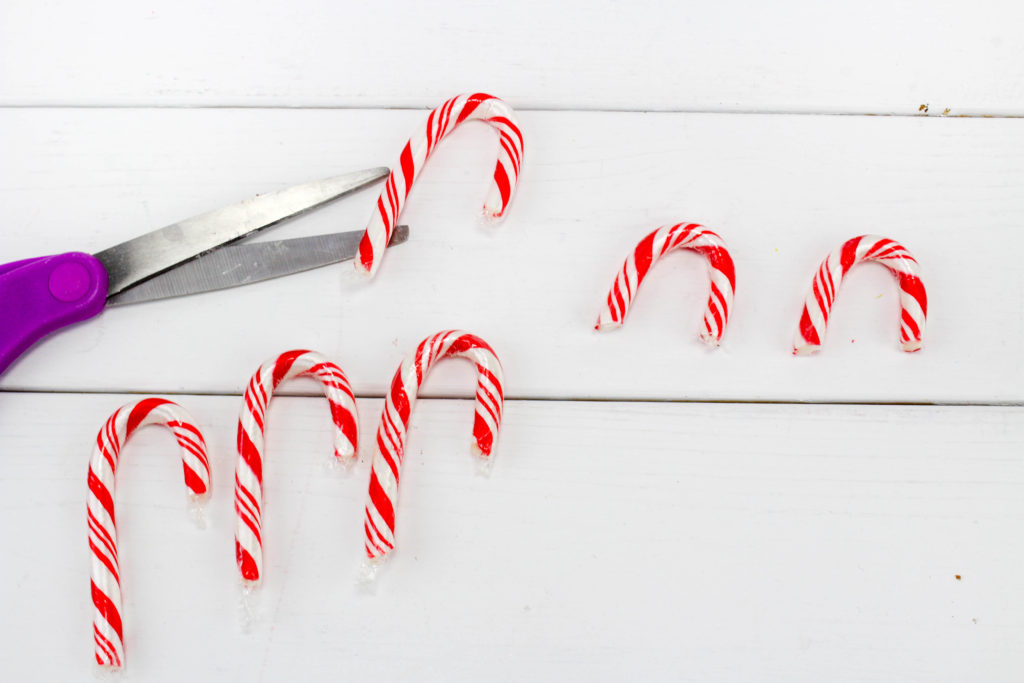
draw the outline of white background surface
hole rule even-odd
[[[1024,73],[1018,4],[860,3],[843,9],[810,3],[689,5],[450,3],[446,6],[219,3],[32,3],[16,0],[0,11],[0,261],[74,249],[93,251],[195,213],[310,178],[392,162],[428,108],[463,90],[485,90],[504,97],[520,113],[527,144],[522,181],[506,222],[493,230],[474,223],[494,157],[495,134],[485,126],[468,126],[442,144],[414,191],[402,220],[413,227],[409,244],[389,252],[376,281],[360,282],[347,264],[223,293],[117,309],[44,341],[0,379],[0,594],[4,611],[0,679],[89,680],[92,653],[84,474],[94,434],[108,413],[140,392],[172,395],[197,416],[211,446],[215,488],[205,532],[188,525],[174,443],[159,430],[145,430],[126,451],[117,494],[129,680],[273,680],[371,675],[380,679],[563,679],[1016,681],[1024,670],[1024,408],[1024,372],[1017,361],[1024,332],[1024,274],[1018,264],[1024,208],[1024,120]],[[398,515],[398,550],[371,596],[355,590],[370,447],[384,389],[403,355],[428,333],[459,326],[488,338],[505,364],[509,401],[492,477],[477,478],[468,453],[471,403],[472,367],[452,362],[434,372],[414,417]],[[295,346],[318,349],[343,365],[359,394],[365,452],[348,478],[327,469],[330,421],[314,382],[294,382],[270,411],[265,525],[267,574],[256,624],[245,634],[238,617],[232,546],[234,422],[243,385],[261,360]],[[923,353],[897,351],[897,288],[883,267],[859,268],[844,284],[822,354],[796,359],[788,354],[806,288],[821,257],[847,238],[866,231],[902,240],[922,262],[931,308]],[[708,352],[696,338],[707,285],[703,262],[691,254],[673,255],[653,270],[623,330],[599,335],[590,328],[627,250],[657,224],[698,221],[722,233],[737,259],[737,299],[722,349]],[[276,238],[362,227],[377,196],[370,190],[267,234]]]

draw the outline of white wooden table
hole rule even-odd
[[[211,445],[214,489],[205,532],[188,524],[174,443],[162,430],[145,430],[126,449],[117,495],[129,680],[437,680],[1018,681],[1024,676],[1024,301],[1024,49],[1019,2],[703,3],[672,9],[661,3],[450,2],[443,8],[410,3],[128,2],[80,3],[7,0],[0,16],[0,262],[72,249],[94,251],[200,211],[316,177],[392,162],[428,108],[463,90],[493,91],[519,111],[527,142],[521,185],[505,223],[493,230],[474,223],[496,149],[488,126],[469,125],[442,144],[402,214],[413,235],[367,284],[346,264],[226,292],[117,309],[44,341],[0,378],[0,680],[90,680],[92,649],[85,510],[87,461],[96,431],[109,412],[144,393],[173,397],[196,415]],[[398,550],[371,595],[356,588],[369,461],[382,395],[401,359],[424,335],[459,326],[491,341],[507,373],[506,417],[491,478],[479,478],[468,455],[473,367],[447,362],[429,378],[412,424],[399,513]],[[261,360],[295,346],[318,349],[345,367],[358,393],[364,439],[360,462],[347,477],[328,469],[331,421],[313,381],[291,383],[270,408],[265,523],[266,575],[255,622],[243,630],[231,539],[235,420],[244,383]],[[847,278],[821,355],[796,359],[788,352],[804,295],[820,258],[848,237],[869,231],[901,239],[922,262],[931,305],[924,352],[897,351],[897,289],[884,267],[864,266]],[[694,254],[673,255],[652,271],[623,330],[599,335],[591,327],[616,270],[635,241],[661,223],[701,221],[726,237],[737,263],[737,299],[723,347],[708,352],[696,337],[707,286],[705,264]],[[363,227],[377,196],[371,190],[273,231],[274,239]]]

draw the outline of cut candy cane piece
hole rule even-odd
[[[679,223],[660,227],[643,238],[628,257],[609,292],[605,306],[600,314],[595,327],[599,330],[613,329],[621,326],[639,287],[655,262],[670,251],[677,249],[688,249],[696,251],[707,258],[710,268],[711,285],[700,336],[709,345],[718,346],[726,327],[733,301],[735,286],[735,272],[733,260],[722,238],[712,231],[700,225]]]
[[[912,352],[921,349],[927,311],[927,297],[924,285],[920,278],[919,264],[906,248],[894,240],[874,235],[865,235],[852,238],[830,254],[821,264],[814,278],[811,290],[806,299],[795,340],[793,353],[797,355],[812,354],[820,349],[832,307],[842,279],[854,265],[863,261],[876,261],[886,266],[897,276],[900,292],[901,315],[900,342],[902,350]]]
[[[499,132],[499,152],[492,183],[483,206],[484,218],[497,219],[503,216],[516,188],[524,151],[523,138],[519,124],[512,109],[502,100],[487,94],[476,93],[456,96],[431,112],[423,126],[418,129],[403,149],[398,165],[394,165],[368,224],[360,245],[359,255],[355,262],[357,270],[373,276],[376,272],[413,184],[436,145],[464,121],[481,119]]]
[[[258,584],[262,576],[262,525],[264,438],[267,407],[276,388],[285,380],[301,376],[313,377],[319,381],[328,400],[333,423],[335,456],[340,462],[355,460],[358,440],[358,426],[355,399],[347,377],[339,367],[318,353],[306,350],[292,350],[284,353],[260,366],[249,382],[241,407],[237,435],[238,455],[235,486],[236,531],[235,535],[236,559],[241,577],[250,587]]]
[[[461,330],[441,331],[421,342],[414,353],[406,358],[395,375],[386,399],[376,439],[377,446],[373,461],[368,500],[365,511],[366,552],[370,561],[383,561],[394,548],[395,518],[398,496],[398,486],[409,419],[417,397],[417,392],[429,370],[438,360],[448,357],[465,357],[475,362],[478,374],[472,448],[474,454],[486,459],[491,457],[493,444],[500,426],[503,403],[503,372],[499,361],[491,347],[482,339]]]
[[[110,416],[98,434],[95,448],[90,461],[88,476],[89,493],[87,511],[90,549],[92,553],[91,574],[91,593],[94,606],[94,625],[95,659],[100,666],[121,668],[125,660],[122,619],[122,606],[114,502],[115,483],[120,451],[126,441],[139,428],[152,424],[161,424],[172,430],[181,448],[185,482],[191,496],[201,500],[209,495],[210,475],[206,443],[190,415],[178,405],[164,399],[148,398],[120,408]]]

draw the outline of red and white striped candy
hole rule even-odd
[[[194,421],[185,410],[176,404],[163,399],[147,398],[120,408],[110,416],[97,436],[96,445],[90,461],[88,476],[89,492],[87,510],[90,548],[92,553],[91,572],[91,593],[94,606],[94,627],[95,657],[98,665],[121,668],[125,660],[122,619],[122,606],[114,502],[115,483],[120,451],[126,441],[139,428],[153,424],[165,425],[172,430],[181,448],[185,482],[190,494],[198,499],[206,497],[210,490],[210,474],[206,444]]]
[[[417,392],[427,373],[438,360],[448,357],[465,357],[476,363],[478,380],[472,448],[474,454],[486,459],[491,457],[493,444],[500,426],[503,402],[503,372],[499,361],[491,347],[477,336],[458,330],[441,331],[424,340],[412,355],[407,357],[395,375],[386,399],[377,434],[377,448],[373,460],[368,500],[365,511],[366,553],[371,560],[384,560],[394,547],[395,516],[398,499],[398,486],[409,419],[417,397]]]
[[[318,353],[306,350],[292,350],[284,353],[260,366],[248,384],[241,407],[237,435],[238,458],[236,468],[235,494],[236,527],[235,540],[237,564],[243,581],[258,583],[262,576],[262,523],[264,439],[267,407],[276,388],[285,380],[301,376],[311,376],[319,381],[328,400],[335,429],[334,438],[335,457],[342,461],[355,459],[358,440],[358,423],[354,396],[347,377],[339,367]]]
[[[821,264],[815,276],[811,290],[806,299],[795,340],[793,354],[813,354],[820,349],[832,306],[843,277],[854,265],[863,261],[877,261],[891,270],[897,277],[900,289],[901,317],[900,340],[902,350],[912,352],[921,349],[927,311],[927,297],[924,285],[920,278],[919,264],[906,248],[894,240],[874,235],[863,235],[849,240],[830,254]]]
[[[640,285],[655,262],[668,252],[677,249],[688,249],[696,251],[707,258],[710,268],[710,293],[704,315],[704,321],[700,336],[708,345],[717,346],[720,342],[728,320],[734,296],[735,282],[735,273],[733,260],[722,238],[714,232],[699,224],[679,224],[661,226],[641,240],[626,260],[609,292],[605,306],[598,318],[596,329],[603,330],[621,326]]]
[[[432,111],[423,126],[419,128],[405,146],[385,185],[362,239],[356,265],[357,269],[372,276],[376,272],[413,184],[436,145],[464,121],[479,120],[486,122],[498,131],[500,147],[492,183],[483,206],[484,217],[491,219],[501,218],[507,208],[516,187],[524,151],[523,138],[519,124],[512,109],[504,101],[484,93],[457,95]]]

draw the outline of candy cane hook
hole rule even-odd
[[[897,276],[900,290],[901,318],[900,341],[902,350],[912,352],[921,349],[927,311],[927,297],[924,285],[920,278],[920,267],[916,260],[904,246],[893,240],[871,234],[852,238],[830,254],[821,264],[814,278],[811,290],[806,299],[795,340],[793,354],[799,355],[816,353],[820,348],[832,307],[842,279],[853,266],[863,261],[876,261],[886,266]]]
[[[200,501],[209,495],[210,475],[206,443],[190,415],[177,404],[159,398],[147,398],[120,408],[111,415],[97,436],[96,445],[90,461],[88,476],[89,492],[87,510],[90,549],[92,553],[91,572],[91,593],[94,606],[94,626],[95,658],[98,665],[116,668],[123,667],[125,658],[123,635],[121,594],[114,503],[115,483],[120,451],[127,440],[136,430],[147,425],[160,424],[172,429],[181,449],[185,483],[191,496]]]
[[[490,219],[499,219],[505,212],[516,188],[524,151],[523,138],[519,124],[513,111],[503,100],[483,93],[457,95],[430,113],[425,124],[418,129],[404,147],[398,164],[394,165],[368,224],[360,245],[359,256],[355,261],[357,270],[373,276],[376,272],[413,184],[436,145],[465,120],[482,120],[498,130],[500,147],[492,183],[483,206],[484,217]]]
[[[733,300],[735,287],[735,272],[733,260],[722,238],[714,232],[699,224],[680,224],[661,226],[641,240],[626,260],[608,294],[605,306],[600,314],[595,327],[599,330],[613,329],[621,326],[640,285],[655,262],[670,251],[677,249],[688,249],[696,251],[707,258],[710,268],[711,285],[700,336],[708,345],[717,346],[720,342],[726,326]]]
[[[406,358],[396,373],[386,399],[377,434],[377,448],[373,460],[368,500],[365,510],[365,548],[369,559],[383,561],[394,548],[395,516],[398,498],[398,486],[409,419],[417,397],[417,392],[429,370],[439,360],[448,357],[465,357],[475,362],[478,373],[472,451],[485,460],[491,457],[493,444],[500,426],[503,402],[503,372],[499,361],[492,348],[477,336],[456,330],[441,331],[421,342],[413,354]]]
[[[236,558],[241,578],[251,585],[258,584],[262,576],[262,525],[264,438],[267,407],[276,388],[285,380],[301,376],[311,376],[319,381],[328,400],[334,427],[335,458],[343,462],[355,460],[358,435],[358,423],[354,396],[347,377],[339,367],[318,353],[306,350],[292,350],[284,353],[260,366],[248,384],[240,412],[237,434],[238,459],[236,467],[235,490],[236,530],[235,536]]]

